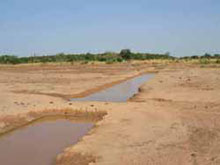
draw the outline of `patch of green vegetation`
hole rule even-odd
[[[128,49],[122,49],[120,53],[108,52],[100,54],[93,54],[89,53],[83,54],[67,54],[61,53],[54,55],[37,56],[25,57],[20,57],[8,55],[4,55],[0,56],[0,64],[14,64],[35,63],[44,63],[57,62],[55,63],[69,62],[72,64],[79,61],[83,64],[86,64],[91,61],[97,61],[104,62],[108,64],[114,63],[117,62],[121,62],[129,60],[140,60],[161,59],[176,59],[167,53],[163,54],[142,53],[134,53],[132,52]]]
[[[201,67],[204,67],[204,65],[213,64],[219,64],[220,62],[220,54],[215,54],[213,55],[206,53],[205,54],[201,56],[195,55],[191,56],[187,56],[179,58],[179,60],[184,60],[185,62],[189,62],[194,63],[201,64]]]
[[[200,64],[210,64],[210,60],[205,58],[201,58],[203,59],[200,59],[199,63],[200,61]]]
[[[197,55],[181,57],[179,58],[170,56],[170,54],[168,53],[161,54],[145,53],[135,53],[130,51],[132,50],[128,49],[123,49],[119,53],[111,52],[107,52],[99,54],[93,54],[89,53],[83,54],[67,54],[61,53],[54,55],[35,56],[25,57],[19,57],[11,55],[4,55],[0,56],[0,64],[15,64],[36,63],[40,63],[44,64],[47,63],[51,63],[53,62],[62,64],[63,63],[68,62],[73,65],[74,65],[75,62],[80,62],[80,64],[84,64],[93,63],[96,61],[100,62],[104,62],[107,64],[117,63],[120,62],[132,60],[170,60],[176,62],[181,62],[181,61],[199,64],[203,65],[212,64],[220,64],[220,54],[216,54],[212,55],[207,53],[201,56]]]
[[[82,61],[81,64],[88,64],[90,62],[88,61]]]

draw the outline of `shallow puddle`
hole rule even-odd
[[[60,153],[66,148],[74,144],[83,136],[93,127],[93,123],[78,123],[65,119],[57,119],[55,120],[43,121],[35,123],[7,134],[0,137],[0,164],[5,165],[48,165],[55,164],[55,160],[56,156]],[[140,86],[151,78],[152,78],[154,74],[145,74],[126,81],[112,87],[88,96],[83,98],[75,98],[70,100],[75,101],[98,101],[121,102],[125,102],[135,94],[137,93]]]
[[[50,165],[55,163],[55,159],[58,154],[62,152],[65,148],[70,146],[74,144],[83,136],[93,127],[93,123],[73,123],[72,121],[61,119],[54,121],[45,121],[41,123],[36,123],[3,136],[0,139],[0,164],[5,165]]]
[[[126,101],[133,96],[133,95],[138,93],[138,90],[141,85],[146,82],[154,76],[154,74],[145,74],[126,81],[109,88],[106,89],[91,95],[81,98],[74,98],[70,100],[73,101],[96,101],[113,102],[124,102]]]

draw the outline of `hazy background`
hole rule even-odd
[[[163,53],[169,51],[171,55],[180,56],[209,53],[220,53],[220,0],[107,0],[12,0],[0,0],[0,54],[13,54],[21,56],[27,56],[35,54],[39,55],[48,54],[53,54],[61,52],[70,53],[92,52],[117,51],[124,48],[129,48],[133,51]]]

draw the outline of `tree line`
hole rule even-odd
[[[139,60],[159,59],[174,59],[174,57],[170,56],[169,53],[162,54],[142,53],[134,53],[132,52],[128,49],[122,49],[120,53],[108,52],[100,54],[94,54],[90,53],[82,54],[67,54],[61,53],[54,55],[35,56],[25,57],[21,57],[10,55],[4,55],[0,56],[0,64],[15,64],[34,63],[39,63],[58,62],[70,62],[85,61],[83,62],[96,61],[107,62],[111,63],[116,62],[121,62],[129,60],[134,60],[132,59]]]
[[[179,58],[181,59],[189,59],[187,60],[194,59],[220,59],[220,54],[212,54],[206,53],[203,55],[199,55],[187,56]]]

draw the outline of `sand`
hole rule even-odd
[[[0,66],[0,115],[15,114],[32,110],[48,109],[53,108],[62,108],[65,106],[69,105],[68,99],[75,97],[82,97],[87,95],[98,91],[111,86],[120,82],[138,75],[145,72],[151,71],[155,71],[155,67],[149,66],[145,67],[144,64],[140,65],[136,65],[131,63],[117,64],[108,65],[104,64],[90,65],[45,65],[39,65],[5,66]]]
[[[144,64],[133,65],[129,64],[116,64],[112,65],[85,66],[81,68],[78,66],[68,66],[65,70],[63,65],[59,67],[55,66],[47,68],[38,67],[32,68],[28,66],[17,68],[1,68],[0,73],[0,104],[1,116],[23,113],[34,110],[37,111],[53,108],[59,109],[66,108],[79,109],[83,111],[97,110],[98,111],[106,111],[107,113],[103,120],[96,123],[96,127],[90,131],[88,135],[83,137],[79,143],[66,149],[64,153],[60,154],[57,159],[57,164],[82,164],[113,165],[117,164],[120,165],[127,164],[138,165],[146,164],[151,165],[209,165],[216,165],[220,164],[220,115],[220,88],[219,84],[220,76],[220,70],[217,68],[201,68],[198,66],[172,65],[162,68]],[[159,71],[154,78],[142,86],[139,94],[126,103],[84,102],[78,102],[70,104],[63,95],[68,96],[78,95],[87,91],[94,92],[108,84],[121,81],[130,77],[143,73],[148,71]],[[99,68],[94,70],[93,66]]]

